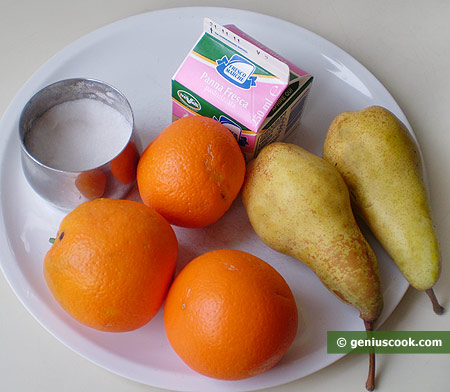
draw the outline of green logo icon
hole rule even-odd
[[[182,90],[177,90],[177,94],[181,101],[190,108],[195,111],[197,111],[201,110],[201,105],[200,103],[193,95],[186,91]]]

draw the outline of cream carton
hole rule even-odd
[[[285,138],[298,126],[309,91],[313,77],[253,39],[232,25],[222,26],[206,18],[204,22],[203,33],[172,78],[172,106],[173,120],[189,115],[201,115],[213,118],[225,125],[235,136],[247,160],[252,159],[267,144]]]

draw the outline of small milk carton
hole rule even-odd
[[[247,160],[254,158],[264,146],[272,142],[285,138],[298,126],[313,77],[306,72],[290,63],[241,31],[233,25],[223,26],[205,18],[203,33],[172,78],[173,120],[189,115],[200,115],[213,118],[225,125],[235,136]]]

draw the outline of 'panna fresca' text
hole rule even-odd
[[[237,103],[244,108],[247,108],[250,103],[235,93],[231,88],[227,86],[226,88],[216,80],[210,77],[207,72],[203,72],[201,76],[200,75],[200,80],[203,81],[206,85],[223,94],[223,96],[232,101]]]

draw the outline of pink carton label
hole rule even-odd
[[[313,77],[244,33],[232,25],[224,27],[207,18],[204,21],[203,32],[172,78],[172,106],[173,120],[190,115],[198,115],[213,118],[228,128],[236,139],[247,161],[255,157],[264,146],[278,140],[282,140],[298,126]]]
[[[174,77],[177,82],[187,86],[199,96],[224,112],[231,113],[233,118],[256,133],[263,123],[268,114],[288,85],[289,67],[271,55],[229,30],[207,19],[205,19],[205,32],[178,70]]]
[[[191,90],[195,91],[201,97],[225,112],[232,112],[235,119],[245,125],[252,130],[257,131],[266,117],[285,89],[286,85],[279,82],[279,80],[273,77],[267,77],[256,75],[254,81],[254,85],[247,89],[240,88],[219,74],[216,69],[217,64],[203,61],[199,56],[192,54],[185,61],[182,67],[176,75],[176,80],[182,84],[189,84]]]

